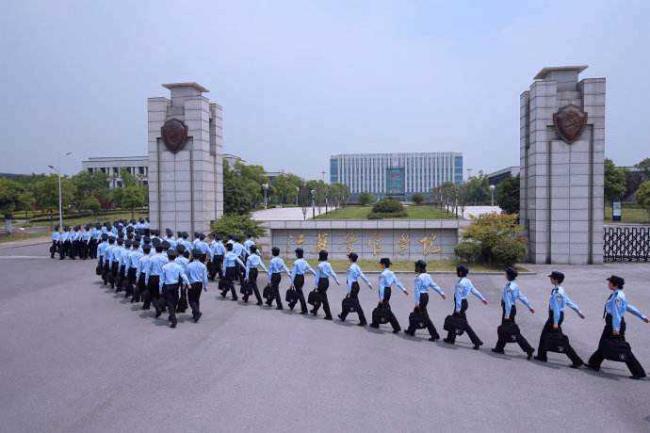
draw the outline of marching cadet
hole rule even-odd
[[[139,261],[143,256],[143,252],[140,248],[139,242],[137,240],[132,243],[132,249],[128,256],[127,276],[127,280],[125,294],[127,296],[131,296],[131,303],[135,302],[135,292],[140,290],[137,287],[138,280],[137,275],[139,267]]]
[[[237,254],[233,250],[233,244],[226,244],[226,253],[224,258],[225,276],[221,293],[223,299],[230,290],[232,296],[232,300],[235,301],[238,299],[233,282],[238,278],[238,266],[245,266]]]
[[[113,252],[115,247],[115,239],[112,235],[108,235],[108,244],[105,249],[103,256],[103,265],[102,272],[103,270],[102,278],[105,287],[111,281],[112,275]]]
[[[160,317],[166,305],[169,314],[168,318],[171,328],[175,328],[177,324],[176,311],[177,305],[179,301],[179,290],[181,285],[189,286],[189,281],[181,265],[175,262],[177,252],[172,248],[168,248],[167,253],[168,262],[163,266],[159,281],[160,294],[163,302],[159,302],[156,306],[156,318]]]
[[[192,251],[193,245],[188,239],[189,235],[187,232],[178,232],[178,238],[177,245],[183,245],[186,251]]]
[[[98,261],[97,267],[98,273],[103,279],[105,274],[104,267],[105,256],[109,246],[108,239],[108,233],[102,233],[101,236],[100,241],[97,247],[96,257]]]
[[[110,271],[110,276],[109,280],[112,290],[117,286],[119,292],[119,278],[120,264],[122,259],[123,245],[123,238],[119,237],[116,242],[111,249],[111,255],[109,255],[111,260]]]
[[[379,297],[379,301],[377,309],[385,309],[387,312],[389,320],[395,334],[399,333],[401,329],[399,323],[393,313],[390,306],[391,288],[394,285],[401,289],[404,294],[408,297],[408,291],[404,286],[397,278],[394,273],[390,270],[391,262],[389,258],[383,258],[378,262],[382,271],[379,277],[378,293]],[[370,327],[375,328],[379,328],[379,323],[375,321],[375,316],[373,313],[373,320]]]
[[[68,226],[64,226],[64,231],[61,235],[60,240],[60,245],[61,247],[59,251],[59,257],[62,261],[66,256],[70,256],[72,248],[71,247],[71,236],[70,229]]]
[[[159,241],[154,244],[156,253],[149,259],[145,283],[146,283],[147,289],[142,309],[145,310],[149,310],[152,303],[157,306],[160,298],[159,287],[161,279],[162,271],[163,266],[169,262],[168,255],[164,252],[165,247],[162,242]]]
[[[149,262],[151,258],[150,254],[151,252],[151,244],[145,243],[142,248],[142,255],[138,261],[136,276],[137,285],[132,298],[131,302],[139,302],[144,297],[147,290],[147,285],[146,283],[149,266]]]
[[[79,251],[79,227],[75,225],[70,233],[70,249],[69,258],[74,261],[78,255]]]
[[[491,351],[495,353],[503,354],[505,346],[507,342],[505,332],[508,325],[515,324],[515,317],[517,312],[515,302],[519,301],[528,308],[533,315],[535,311],[526,297],[521,292],[516,280],[518,273],[514,268],[508,267],[505,271],[505,275],[507,281],[503,289],[501,302],[502,312],[501,332],[498,332],[498,340],[496,345]],[[532,347],[519,331],[517,326],[515,337],[517,342],[520,347],[527,355],[528,360],[530,360],[534,351]]]
[[[90,242],[91,244],[92,234],[90,225],[86,225],[83,229],[81,238],[82,242],[81,258],[84,260],[88,259],[90,255],[89,252],[91,247]]]
[[[347,291],[346,298],[351,299],[359,318],[358,326],[367,326],[367,321],[359,301],[358,296],[360,290],[360,286],[358,280],[361,279],[367,284],[369,289],[372,291],[373,287],[371,283],[367,278],[357,263],[358,257],[357,253],[351,252],[348,256],[350,263],[347,273],[346,284]],[[347,316],[350,312],[350,309],[344,304],[341,312],[338,316],[341,321],[345,321]]]
[[[426,262],[422,260],[415,261],[415,271],[416,275],[413,292],[415,304],[414,313],[419,314],[425,323],[430,336],[429,341],[436,342],[440,337],[428,314],[427,306],[429,300],[428,289],[431,288],[440,295],[442,299],[447,299],[443,291],[433,280],[426,270]],[[409,327],[405,332],[407,335],[414,336],[416,330],[412,323],[409,323]]]
[[[252,235],[248,234],[246,239],[243,244],[245,251],[246,254],[251,254],[251,247],[256,245],[253,239]]]
[[[189,258],[190,255],[188,250],[186,250],[184,245],[179,241],[176,248],[176,251],[178,255],[175,260],[182,267],[184,272],[187,274],[187,267],[190,261]],[[180,287],[180,296],[179,301],[177,305],[177,312],[182,313],[186,311],[188,306],[187,295],[187,289],[184,287]]]
[[[163,240],[164,241],[165,241],[169,244],[169,248],[176,248],[177,242],[175,239],[173,235],[173,231],[169,228],[168,227],[165,231],[166,234]]]
[[[273,296],[268,298],[266,302],[267,306],[271,306],[275,297],[277,311],[278,310],[282,310],[283,307],[279,288],[282,276],[282,272],[286,272],[289,277],[291,274],[284,261],[280,256],[279,258],[280,250],[278,247],[272,247],[272,258],[270,262],[268,270],[269,276],[269,284],[270,284]],[[235,242],[236,245],[239,242]]]
[[[130,239],[126,239],[122,246],[121,254],[119,264],[119,273],[117,286],[116,293],[124,289],[125,289],[127,278],[127,269],[129,265],[129,256],[132,243]]]
[[[304,258],[304,250],[298,247],[295,251],[296,259],[293,263],[290,276],[290,279],[297,294],[297,300],[300,304],[301,308],[301,314],[307,314],[308,310],[304,295],[303,288],[305,280],[305,274],[308,272],[312,273],[316,278],[318,274],[316,272],[308,263]],[[297,302],[293,301],[288,304],[288,305],[292,312]]]
[[[101,229],[100,231],[101,225],[97,224],[91,228],[90,233],[90,238],[88,246],[88,255],[90,259],[97,259],[96,252],[97,254],[97,247],[101,238]]]
[[[247,304],[250,293],[254,294],[257,300],[257,305],[262,305],[262,301],[257,284],[258,270],[261,267],[265,272],[269,272],[258,253],[256,246],[252,245],[250,249],[250,253],[246,260],[245,266],[246,268],[245,280],[246,290],[243,296],[243,302]]]
[[[486,306],[489,302],[474,286],[468,277],[469,269],[463,265],[459,265],[456,270],[459,279],[455,285],[454,302],[454,309],[452,316],[458,319],[462,320],[464,326],[462,330],[466,332],[471,341],[474,346],[473,349],[478,350],[483,343],[476,334],[467,321],[466,314],[468,307],[468,303],[467,299],[471,293],[483,302]],[[455,344],[456,334],[455,330],[448,330],[448,336],[443,341],[449,344]]]
[[[606,345],[611,342],[622,342],[626,343],[625,335],[626,329],[624,314],[628,312],[637,317],[646,323],[650,323],[648,317],[639,311],[640,310],[628,302],[626,297],[623,292],[623,288],[625,283],[624,279],[615,275],[613,275],[607,279],[609,288],[612,292],[605,303],[603,314],[605,321],[605,325],[600,340],[598,348],[589,359],[587,367],[595,371],[599,371],[602,363],[605,358]],[[647,376],[644,369],[626,344],[626,357],[623,359],[631,373],[631,379],[641,379]]]
[[[207,255],[209,252],[209,246],[205,241],[205,234],[201,233],[197,233],[198,236],[194,244],[194,248],[199,250],[202,254]]]
[[[328,261],[328,252],[322,249],[319,253],[319,262],[317,268],[317,290],[320,296],[319,301],[313,307],[311,311],[312,315],[317,315],[319,309],[322,304],[325,315],[324,320],[332,320],[332,317],[329,303],[327,295],[327,291],[329,287],[329,278],[333,278],[338,286],[340,286],[340,284],[336,274]]]
[[[222,269],[223,265],[223,261],[226,251],[220,236],[211,233],[212,240],[209,245],[210,249],[210,265],[209,274],[210,280],[214,281],[216,276],[218,274],[220,279],[223,278],[223,273]]]
[[[549,304],[548,318],[541,333],[538,350],[535,359],[542,362],[547,362],[547,349],[550,333],[555,332],[563,333],[561,326],[564,319],[564,310],[567,306],[574,310],[581,319],[586,318],[577,305],[568,296],[565,291],[560,285],[564,281],[565,277],[563,272],[553,271],[549,276],[553,288],[550,295]],[[579,368],[583,365],[583,361],[576,353],[567,340],[566,342],[565,353],[572,362],[571,368]]]
[[[53,230],[51,235],[51,239],[52,243],[50,247],[50,253],[51,259],[54,259],[55,254],[57,251],[59,247],[59,240],[61,236],[58,225],[56,225]]]
[[[200,297],[203,290],[207,292],[208,280],[208,274],[206,264],[205,266],[206,257],[199,249],[192,251],[192,259],[187,266],[186,271],[190,286],[188,293],[189,305],[192,311],[192,316],[195,323],[199,320],[202,315],[200,311]]]

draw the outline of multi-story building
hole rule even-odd
[[[86,160],[82,161],[82,170],[92,173],[102,172],[107,174],[110,188],[123,187],[123,181],[120,175],[120,170],[125,169],[137,179],[142,185],[148,185],[148,156],[133,156],[131,157],[91,157]]]
[[[378,197],[389,196],[406,199],[417,193],[430,193],[433,188],[449,182],[459,184],[463,183],[463,158],[461,153],[453,152],[435,152],[431,153],[387,153],[365,154],[341,154],[330,156],[330,183],[343,183],[348,186],[353,196],[366,192]]]

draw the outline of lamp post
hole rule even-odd
[[[267,183],[261,184],[264,191],[264,204],[266,210],[268,207],[268,194],[269,184]]]
[[[296,186],[296,196],[295,205],[298,206],[299,202],[298,203],[300,192],[300,187]]]
[[[312,203],[312,219],[316,218],[315,217],[315,192],[317,192],[313,189],[309,192],[311,193]]]
[[[489,186],[491,193],[491,206],[494,206],[494,197],[495,185],[491,185]]]
[[[62,200],[62,174],[59,168],[52,165],[48,165],[49,168],[57,174],[58,178],[58,197],[59,219],[59,230],[63,230],[63,223]],[[68,156],[72,155],[72,152],[66,152],[63,156]],[[60,155],[58,158],[58,164],[60,167]]]

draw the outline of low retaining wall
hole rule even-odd
[[[266,238],[260,239],[260,244],[264,247],[265,253],[269,252],[271,246],[279,247],[283,256],[291,258],[296,247],[303,247],[307,258],[316,258],[319,250],[324,249],[329,252],[331,258],[345,258],[350,251],[356,252],[361,258],[370,259],[382,257],[390,257],[394,260],[414,260],[422,258],[430,260],[454,259],[454,247],[458,244],[459,220],[381,220],[377,221],[355,220],[307,220],[305,221],[267,221],[262,224],[267,230]]]

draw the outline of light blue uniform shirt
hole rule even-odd
[[[612,315],[612,327],[615,332],[620,332],[621,322],[626,312],[629,312],[635,316],[642,320],[646,320],[647,317],[636,307],[628,303],[625,295],[622,290],[616,290],[608,299],[605,305],[605,313]]]
[[[472,283],[467,277],[464,277],[459,279],[455,286],[455,292],[454,296],[455,302],[455,311],[459,313],[461,310],[462,304],[462,300],[467,299],[470,294],[472,294],[482,301],[486,301],[486,298],[482,295],[480,291],[474,287]]]
[[[211,255],[212,257],[216,255],[224,256],[226,252],[225,248],[222,242],[215,241],[211,243],[210,247],[211,251]]]
[[[337,285],[340,284],[338,280],[337,276],[330,264],[326,260],[318,263],[317,270],[317,279],[325,278],[326,279],[332,278],[336,281]]]
[[[552,289],[551,294],[549,300],[549,308],[553,314],[553,321],[554,325],[558,325],[560,318],[561,312],[562,314],[567,305],[568,306],[579,314],[583,314],[582,313],[579,306],[572,301],[561,286],[557,286]]]
[[[260,256],[256,254],[252,254],[247,257],[246,263],[245,278],[248,279],[249,275],[251,269],[255,269],[259,267],[263,268],[268,274],[268,270],[264,264]]]
[[[384,269],[381,273],[379,277],[379,285],[378,290],[379,300],[382,301],[384,300],[384,294],[385,288],[395,285],[399,288],[404,292],[407,292],[404,286],[397,278],[393,272],[389,269]]]
[[[152,258],[148,255],[144,255],[144,254],[140,257],[136,274],[136,278],[139,279],[141,274],[145,274],[145,282],[148,282],[148,278],[150,259]]]
[[[51,240],[54,241],[58,241],[60,237],[60,233],[57,231],[53,231],[51,235]]]
[[[106,253],[109,246],[108,242],[106,241],[102,241],[104,242],[99,243],[97,247],[97,253],[98,259],[102,259],[103,261],[104,256]]]
[[[162,289],[165,284],[171,285],[175,284],[179,284],[182,282],[189,286],[189,281],[181,265],[175,262],[169,262],[162,267],[162,271],[159,283],[159,288]]]
[[[505,316],[509,318],[512,308],[518,300],[528,308],[531,309],[532,307],[530,303],[526,297],[522,294],[518,285],[515,281],[508,281],[504,287],[502,294],[502,300],[504,304],[505,312]]]
[[[165,237],[164,236],[163,241],[167,241],[169,243],[170,247],[171,248],[175,249],[177,245],[177,240],[173,237]]]
[[[245,265],[240,259],[238,255],[232,251],[225,253],[224,260],[224,266],[225,268],[229,268],[236,267],[237,262],[238,263],[243,267],[245,267]]]
[[[207,291],[208,281],[208,276],[207,267],[203,263],[198,260],[194,260],[187,265],[186,272],[190,284],[201,282],[203,285],[203,289]]]
[[[133,250],[129,255],[129,268],[133,268],[137,270],[139,267],[139,262],[140,260],[143,256],[143,252],[140,250]]]
[[[277,256],[276,256],[271,259],[268,270],[269,274],[269,278],[272,274],[276,273],[280,273],[285,272],[289,275],[291,275],[290,271],[287,267],[284,261],[281,257]]]
[[[233,252],[238,256],[242,256],[244,252],[244,248],[242,244],[238,242],[234,242],[233,245]]]
[[[179,245],[183,245],[187,251],[191,251],[192,249],[192,243],[188,240],[184,238],[182,238],[177,241],[178,246]]]
[[[162,275],[162,270],[163,266],[169,262],[168,258],[167,258],[166,254],[160,253],[156,253],[149,261],[149,271],[146,276],[158,276]]]
[[[296,275],[303,275],[307,272],[311,272],[314,276],[318,276],[316,272],[309,264],[304,258],[297,258],[293,263],[290,276],[291,280],[295,279]]]
[[[187,271],[187,267],[189,263],[189,259],[188,259],[183,256],[179,256],[175,258],[175,262],[181,265],[181,266],[186,274]]]
[[[246,253],[250,254],[250,247],[255,245],[255,242],[251,239],[246,239],[248,240],[244,241],[243,245],[245,249]]]
[[[430,275],[426,273],[421,273],[415,278],[413,294],[414,294],[414,300],[416,305],[419,305],[420,299],[421,294],[428,293],[428,289],[430,288],[437,292],[440,296],[444,295],[443,290],[435,283]]]
[[[109,263],[109,264],[113,262],[114,260],[114,253],[117,246],[116,244],[109,244],[106,250],[105,261]]]
[[[361,269],[357,263],[352,263],[348,269],[346,279],[347,293],[351,293],[352,284],[356,282],[361,278],[371,289],[372,285]]]
[[[202,254],[208,254],[210,250],[208,245],[205,241],[199,240],[196,242],[195,243],[195,247],[200,250]]]

